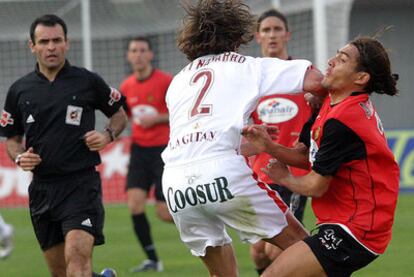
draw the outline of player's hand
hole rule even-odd
[[[27,151],[20,154],[17,165],[18,164],[24,171],[32,171],[39,163],[40,165],[41,160],[40,156],[38,154],[34,153],[34,150],[31,146]]]
[[[289,169],[288,168],[285,164],[280,162],[275,159],[270,159],[266,167],[267,168],[261,168],[261,171],[268,175],[272,182],[278,184],[283,185],[284,183],[284,179],[288,178],[290,175]]]
[[[325,96],[317,96],[310,93],[305,93],[304,97],[307,103],[311,108],[315,110],[319,109],[322,105],[323,102],[325,98]]]
[[[149,128],[157,124],[158,122],[157,116],[155,115],[141,115],[139,119],[139,125],[144,128]]]
[[[256,125],[252,125],[246,126],[242,129],[242,134],[246,139],[249,143],[250,143],[257,149],[259,153],[262,152],[266,151],[267,148],[269,144],[271,144],[273,140],[277,138],[277,135],[279,131],[277,127],[273,126],[261,125],[254,124]]]
[[[86,144],[90,151],[99,151],[103,149],[107,144],[111,142],[111,139],[109,133],[105,131],[104,133],[93,130],[88,132],[84,135],[84,139]]]

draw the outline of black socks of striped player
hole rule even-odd
[[[132,219],[134,227],[135,233],[141,244],[149,260],[158,261],[158,257],[155,250],[152,239],[150,231],[150,226],[145,214],[146,213],[141,213],[143,214],[132,215]]]

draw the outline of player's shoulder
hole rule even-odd
[[[73,66],[75,65],[70,65],[68,68],[69,74],[73,75],[74,76],[78,76],[92,78],[98,76],[99,78],[99,75],[98,74],[87,69],[83,67]]]
[[[132,74],[128,75],[125,79],[122,80],[121,85],[122,86],[128,85],[131,84],[136,83],[137,78],[136,77],[134,74]]]
[[[9,89],[9,93],[16,93],[21,90],[31,86],[32,85],[33,85],[37,77],[37,75],[35,71],[32,71],[21,77],[12,83],[12,84]]]
[[[173,77],[172,74],[169,73],[165,71],[161,70],[157,68],[155,68],[153,74],[158,78],[163,79],[169,81],[171,81]]]
[[[65,65],[64,71],[65,70],[66,72],[64,73],[67,79],[70,79],[71,81],[82,82],[83,84],[88,83],[94,83],[97,79],[101,80],[102,79],[98,74],[87,69],[86,68],[72,65],[68,64],[70,65]]]

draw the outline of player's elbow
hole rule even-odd
[[[317,198],[321,197],[328,191],[331,178],[330,176],[323,176],[316,173],[312,171],[310,174],[318,177],[316,178],[312,178],[309,184],[308,189],[308,196],[314,197]]]
[[[322,86],[323,74],[317,69],[313,67],[310,67],[306,72],[306,73],[303,86],[303,90],[307,92],[309,92],[315,95],[321,96],[325,96],[327,94],[327,90]]]
[[[327,190],[328,189],[315,188],[309,191],[309,196],[313,197],[318,198],[323,196]]]

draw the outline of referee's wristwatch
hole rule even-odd
[[[112,128],[107,127],[103,130],[107,132],[108,132],[108,133],[110,137],[110,142],[113,142],[116,138],[114,130],[110,129]]]
[[[15,159],[15,163],[20,166],[20,162],[22,155],[22,153],[21,153],[17,155]]]

